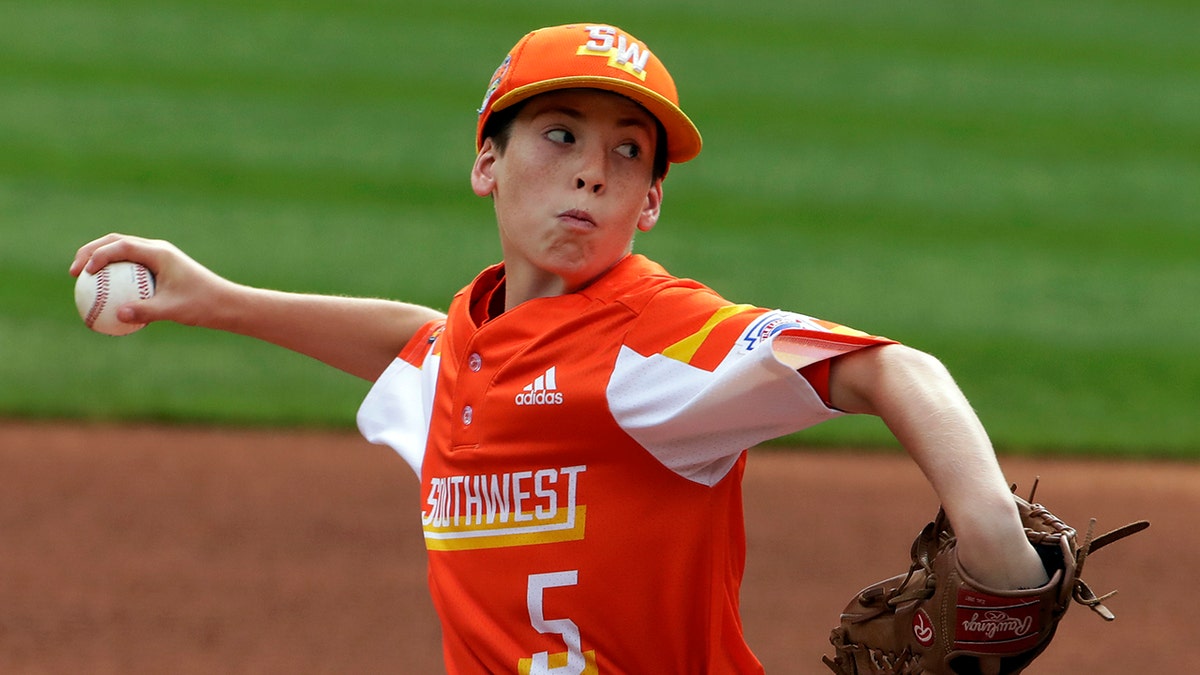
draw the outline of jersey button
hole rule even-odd
[[[463,408],[462,413],[462,421],[464,425],[469,425],[472,423],[473,415],[473,409],[469,404]]]
[[[469,369],[474,372],[480,372],[482,365],[482,357],[477,353],[473,353],[469,356],[468,363]]]

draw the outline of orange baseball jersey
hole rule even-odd
[[[630,255],[588,288],[574,294],[532,300],[486,321],[486,307],[502,283],[503,267],[489,268],[454,298],[446,320],[431,323],[409,343],[373,387],[359,411],[359,426],[366,439],[394,448],[421,477],[421,512],[433,601],[441,620],[447,672],[540,674],[755,673],[763,670],[743,639],[739,614],[739,589],[746,557],[741,488],[746,447],[837,416],[823,401],[822,364],[837,355],[887,341],[804,315],[733,304],[696,282],[676,278],[642,256]]]

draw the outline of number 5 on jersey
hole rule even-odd
[[[568,618],[546,619],[544,610],[546,589],[577,585],[578,581],[578,570],[569,571],[529,575],[527,590],[527,604],[531,624],[540,634],[559,634],[565,643],[566,651],[552,654],[548,651],[538,652],[528,659],[520,659],[518,667],[518,675],[598,675],[594,651],[583,652],[580,632],[577,625]]]

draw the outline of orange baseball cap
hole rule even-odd
[[[602,89],[623,95],[640,104],[660,121],[666,131],[668,161],[676,163],[686,162],[698,155],[702,146],[701,134],[688,116],[680,109],[675,83],[659,59],[640,41],[618,28],[603,24],[573,24],[539,29],[526,34],[511,50],[493,76],[479,111],[476,149],[482,146],[484,128],[491,114],[539,94],[555,90],[574,88]]]

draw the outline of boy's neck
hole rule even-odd
[[[627,253],[598,275],[581,283],[573,284],[563,277],[541,270],[515,269],[506,263],[503,288],[498,288],[496,294],[502,296],[504,311],[508,311],[527,301],[540,298],[554,297],[574,293],[584,289],[606,274],[628,256]],[[494,307],[498,307],[500,299],[494,298]]]
[[[534,275],[530,274],[521,274],[519,270],[515,276],[511,268],[506,268],[506,274],[502,291],[503,310],[508,311],[523,303],[537,298],[554,297],[574,292],[580,289],[572,287],[561,277],[547,273]]]

